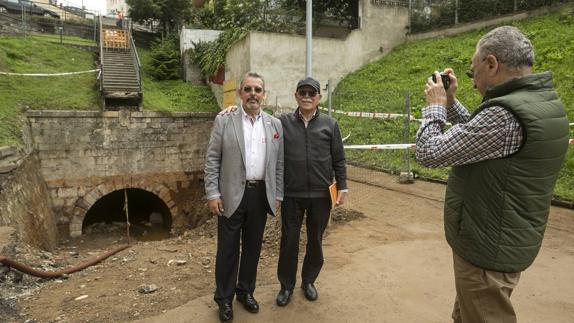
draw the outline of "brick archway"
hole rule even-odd
[[[178,212],[178,208],[171,197],[170,189],[161,183],[154,183],[154,185],[146,185],[143,183],[132,185],[112,185],[100,184],[78,199],[75,204],[72,213],[72,217],[69,228],[71,237],[77,237],[82,235],[82,225],[89,209],[101,198],[115,191],[126,189],[140,189],[154,194],[166,204],[173,218]]]

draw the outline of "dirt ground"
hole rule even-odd
[[[324,241],[325,265],[316,284],[320,298],[315,302],[307,302],[299,289],[285,308],[276,307],[274,301],[279,286],[276,279],[279,227],[277,219],[270,217],[259,268],[256,296],[261,306],[260,314],[249,314],[236,302],[234,306],[235,322],[449,322],[454,296],[451,252],[444,239],[442,217],[443,185],[419,181],[410,185],[397,184],[395,176],[381,175],[375,178],[366,173],[365,178],[375,179],[382,188],[350,181],[350,193],[345,207],[337,211]],[[203,225],[180,236],[159,241],[135,242],[132,247],[113,256],[98,265],[70,275],[65,279],[40,280],[24,276],[21,282],[30,288],[17,291],[4,286],[3,294],[16,296],[5,297],[0,312],[4,317],[0,321],[19,322],[217,322],[217,308],[212,300],[214,285],[215,223],[213,218]],[[520,322],[574,322],[574,277],[571,273],[574,266],[574,210],[552,208],[549,225],[541,252],[533,266],[523,273],[518,287],[512,297]],[[52,253],[40,255],[49,268],[80,262],[125,241],[119,234],[87,234],[80,240],[70,241]]]

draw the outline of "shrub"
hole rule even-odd
[[[149,68],[149,72],[154,79],[159,80],[168,80],[179,79],[181,74],[179,47],[177,36],[175,35],[159,41],[152,44],[151,53],[151,63]]]

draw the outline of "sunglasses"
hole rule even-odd
[[[298,90],[297,93],[300,97],[304,97],[307,96],[311,98],[313,98],[318,94],[317,91],[311,90]]]
[[[253,87],[253,88],[249,86],[245,86],[243,89],[244,92],[251,93],[253,91],[258,94],[262,93],[264,91],[263,88],[259,87]]]

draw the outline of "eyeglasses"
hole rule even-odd
[[[471,67],[471,69],[465,72],[466,76],[467,76],[471,79],[474,79],[475,75],[475,73],[473,69]],[[485,57],[480,60],[480,63],[484,62],[487,58],[488,57]]]
[[[262,93],[264,91],[263,88],[259,87],[255,87],[245,86],[243,89],[244,92],[251,93],[253,91],[258,94]]]
[[[313,98],[318,94],[317,91],[311,90],[298,90],[297,93],[300,97],[304,97],[307,96],[311,98]]]

